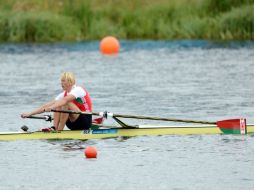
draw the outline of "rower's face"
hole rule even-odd
[[[61,79],[61,85],[63,90],[68,90],[71,86],[71,85],[67,80],[63,79]]]

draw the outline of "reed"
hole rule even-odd
[[[65,39],[66,40],[73,40],[79,37],[78,29],[77,25],[73,22],[71,18],[64,16],[48,12],[37,12],[33,11],[26,13],[27,12],[3,13],[0,14],[0,27],[4,29],[2,31],[1,29],[0,38],[1,41],[17,42],[50,42],[57,41]]]
[[[245,6],[240,8],[235,8],[230,11],[222,15],[219,24],[220,38],[223,39],[240,39],[238,40],[245,39],[254,39],[254,5],[249,6]]]
[[[81,35],[82,39],[86,39],[90,32],[90,30],[92,22],[93,14],[90,3],[89,1],[79,1],[79,3],[76,2],[78,1],[69,1],[65,3],[64,2],[62,7],[63,7],[60,11],[61,15],[65,15],[71,18],[76,21],[77,25],[78,25],[79,31]]]
[[[254,40],[254,25],[253,20],[254,0],[159,0],[155,1],[151,0],[130,0],[126,1],[108,0],[7,0],[0,0],[0,41],[5,42],[43,42],[66,41],[76,41],[100,39],[107,35],[113,35],[122,39],[212,39],[221,40],[244,39]]]

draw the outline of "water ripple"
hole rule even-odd
[[[93,99],[95,111],[101,111],[108,110],[116,113],[159,116],[198,120],[215,121],[230,118],[246,117],[249,123],[254,123],[253,112],[253,98],[254,88],[252,80],[254,67],[253,42],[232,42],[222,43],[203,41],[121,41],[121,53],[116,57],[101,56],[98,50],[99,42],[50,44],[0,44],[0,51],[1,68],[0,73],[1,131],[16,130],[24,124],[33,130],[50,125],[43,121],[25,120],[20,118],[20,113],[34,109],[41,104],[54,98],[61,90],[59,77],[62,71],[72,71],[76,74],[78,83],[84,85],[89,91]],[[254,185],[254,179],[252,174],[254,169],[254,140],[253,135],[242,136],[226,135],[188,135],[184,136],[172,135],[168,136],[123,138],[82,141],[26,141],[0,142],[0,176],[2,189],[99,189],[173,189],[177,190],[186,189],[229,189],[233,190],[244,189],[252,189]],[[97,147],[99,157],[95,160],[85,159],[83,151],[85,147],[91,145]],[[147,123],[147,121],[128,120],[129,124]],[[157,124],[166,124],[163,122],[153,122]]]

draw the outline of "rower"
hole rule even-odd
[[[36,114],[39,114],[45,112],[49,112],[56,109],[57,110],[61,109],[74,111],[79,112],[92,112],[92,103],[91,99],[87,90],[80,86],[76,86],[75,78],[74,74],[70,72],[64,72],[61,76],[61,84],[63,92],[57,95],[55,99],[49,102],[30,112],[26,112],[21,114],[21,118],[26,118]],[[50,130],[54,129],[55,130],[60,131],[64,129],[65,125],[71,130],[85,130],[91,127],[92,118],[92,114],[78,114],[68,113],[54,112],[54,125]]]

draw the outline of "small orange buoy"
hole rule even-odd
[[[100,43],[100,50],[102,54],[112,55],[113,54],[117,54],[119,52],[120,46],[119,42],[115,37],[111,36],[106,36],[108,37],[103,38]]]
[[[84,152],[84,153],[87,159],[88,158],[96,158],[97,156],[97,151],[95,147],[90,146],[86,147],[85,151]]]

